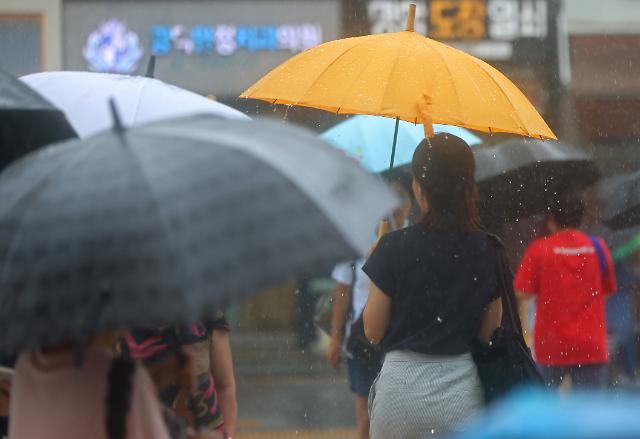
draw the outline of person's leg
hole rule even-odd
[[[555,366],[539,364],[538,365],[539,370],[543,378],[546,386],[551,389],[557,389],[561,385],[564,378],[567,372],[566,368],[562,366]]]
[[[623,364],[624,370],[627,375],[630,379],[635,380],[637,375],[637,365],[638,351],[637,340],[634,332],[631,331],[625,341],[624,349],[623,354]]]
[[[637,360],[637,350],[636,339],[633,326],[628,326],[619,335],[619,346],[620,358],[625,376],[630,379],[635,380]]]
[[[380,364],[367,362],[352,358],[347,358],[347,364],[349,376],[350,387],[355,396],[356,415],[358,435],[358,439],[369,439],[369,427],[370,421],[368,411],[368,398],[370,389],[380,369]]]
[[[608,364],[589,364],[585,365],[572,366],[569,373],[570,373],[572,381],[572,387],[575,389],[605,389],[607,382]]]
[[[355,397],[357,429],[359,439],[369,439],[369,425],[370,421],[368,413],[368,397],[357,395]]]

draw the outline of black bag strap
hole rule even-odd
[[[352,276],[350,290],[350,298],[348,311],[347,316],[347,320],[351,320],[353,316],[353,310],[354,298],[355,286],[357,279],[357,272],[356,274],[358,260],[355,260],[350,263],[350,265]]]
[[[519,341],[526,345],[523,335],[522,325],[517,306],[517,300],[513,285],[513,274],[509,266],[508,260],[504,246],[501,240],[498,236],[487,233],[489,239],[496,249],[497,253],[497,280],[503,307],[503,313],[502,326],[512,330],[518,337]]]
[[[127,418],[131,403],[132,380],[136,365],[131,359],[121,357],[112,360],[108,376],[108,380],[106,402],[106,429],[108,439],[126,439],[127,434],[126,430]]]

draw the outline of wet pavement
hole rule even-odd
[[[235,332],[232,337],[232,345],[236,373],[239,411],[238,432],[235,436],[241,439],[266,438],[305,438],[352,439],[356,438],[353,398],[349,391],[344,364],[336,371],[329,368],[322,352],[301,351],[297,348],[294,335],[285,333],[249,333]]]

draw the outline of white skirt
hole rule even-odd
[[[382,369],[371,389],[369,397],[370,439],[417,439],[442,437],[449,432],[463,430],[465,422],[483,408],[483,392],[471,354],[465,354],[457,356],[445,356],[427,355],[409,351],[392,351],[386,355]]]

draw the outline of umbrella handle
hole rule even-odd
[[[416,5],[412,3],[409,6],[407,21],[406,27],[406,31],[414,32],[414,28],[416,9]]]
[[[423,124],[424,128],[425,138],[429,139],[435,135],[432,122],[431,115],[431,108],[432,102],[431,98],[425,94],[421,94],[423,95],[419,99],[418,106],[423,119]]]
[[[395,155],[396,151],[397,139],[400,119],[396,118],[392,148],[390,163],[389,170],[392,170],[394,165]]]

